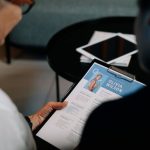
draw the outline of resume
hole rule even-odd
[[[105,101],[116,100],[133,93],[145,86],[144,84],[129,77],[121,73],[110,68],[104,66],[94,61],[91,66],[87,72],[74,88],[72,89],[70,93],[66,96],[65,101],[68,101],[68,105],[64,109],[55,111],[55,112],[48,120],[40,130],[38,131],[37,136],[41,138],[59,149],[64,150],[72,150],[78,146],[86,121],[91,112],[97,107]]]

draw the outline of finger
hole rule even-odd
[[[53,108],[47,105],[45,106],[41,109],[41,110],[37,112],[37,115],[42,116],[40,117],[46,118],[50,113],[51,111],[52,113]]]
[[[62,102],[48,102],[48,107],[51,107],[53,109],[61,109],[65,107],[67,107],[65,106],[69,103],[66,101]]]
[[[64,108],[67,104],[67,102],[48,102],[42,109],[37,112],[37,114],[45,118],[46,117],[47,117],[49,113],[53,111],[55,109],[60,109]]]

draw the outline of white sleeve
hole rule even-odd
[[[8,96],[1,90],[0,91],[0,150],[36,150],[36,147],[35,142],[33,138],[31,130],[23,116],[19,112],[15,105],[14,104]]]

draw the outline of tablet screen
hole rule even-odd
[[[110,61],[124,55],[129,53],[132,52],[137,49],[137,48],[136,44],[133,43],[117,35],[118,36],[115,36],[106,40],[102,41],[97,43],[83,48],[83,50],[93,55],[106,62]]]

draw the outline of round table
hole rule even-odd
[[[101,18],[90,20],[80,22],[69,26],[61,30],[52,37],[49,41],[47,48],[48,58],[48,62],[50,66],[56,73],[57,92],[58,91],[59,91],[58,79],[58,75],[59,75],[69,81],[73,82],[77,82],[83,75],[87,69],[89,65],[88,63],[81,63],[80,60],[80,56],[82,55],[77,52],[76,53],[76,48],[84,45],[88,43],[92,35],[95,30],[99,31],[114,32],[119,32],[129,34],[133,34],[134,32],[134,25],[135,17],[107,17],[105,18]],[[134,68],[133,61],[135,64],[135,62],[136,57],[131,63],[128,68],[124,68],[129,71],[131,72],[129,73],[135,73]],[[59,93],[57,93],[58,98],[59,97]],[[132,72],[130,71],[132,68]],[[140,67],[135,67],[138,68]]]
[[[48,54],[48,60],[49,64],[54,71],[59,75],[68,80],[72,82],[77,82],[85,72],[87,68],[88,64],[86,63],[80,63],[80,56],[81,56],[77,51],[76,53],[76,48],[84,45],[88,43],[92,35],[95,30],[99,31],[116,32],[120,32],[124,33],[133,34],[133,27],[135,18],[133,17],[106,17],[108,18],[103,18],[85,21],[74,24],[63,29],[54,35],[50,40],[48,44],[47,50]]]

